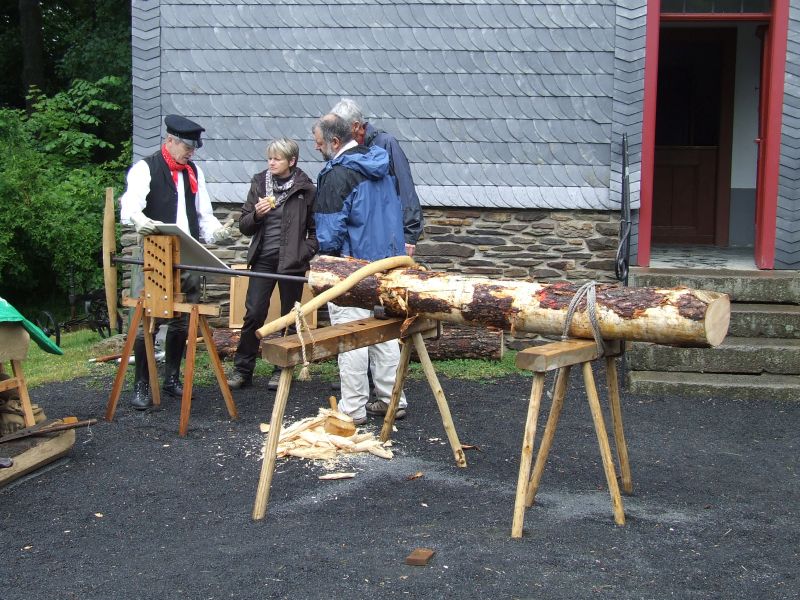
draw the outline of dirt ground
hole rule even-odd
[[[412,407],[407,418],[397,423],[393,461],[369,455],[346,458],[335,469],[359,472],[353,480],[319,481],[324,465],[296,459],[279,461],[265,521],[250,520],[259,475],[262,438],[257,424],[268,420],[274,396],[260,379],[255,388],[234,392],[241,419],[229,422],[219,390],[211,386],[197,389],[187,438],[177,436],[179,404],[166,399],[161,410],[138,414],[128,407],[129,390],[122,397],[115,421],[80,430],[70,455],[0,490],[0,597],[6,600],[65,599],[468,598],[798,598],[800,403],[777,403],[767,397],[753,402],[637,397],[623,393],[623,407],[635,493],[624,497],[627,525],[615,527],[591,419],[580,382],[574,378],[535,505],[526,512],[524,538],[512,541],[510,531],[521,441],[531,379],[510,377],[483,383],[442,379],[461,441],[480,448],[467,451],[468,468],[456,468],[431,393],[424,381],[410,381],[406,389]],[[31,395],[52,416],[102,417],[112,379],[103,376],[36,388]],[[289,422],[315,413],[331,393],[329,382],[294,382],[287,412]],[[437,551],[427,567],[404,565],[404,558],[417,546]],[[374,419],[367,427],[377,433],[381,422]],[[539,418],[539,439],[549,403]]]

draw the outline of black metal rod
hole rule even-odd
[[[308,281],[307,277],[272,273],[255,272],[248,270],[236,270],[227,268],[187,265],[178,263],[173,265],[177,269],[219,274],[234,276],[241,276],[253,278],[259,278],[289,281],[306,282]],[[112,255],[111,260],[112,263],[130,264],[144,266],[144,261],[140,259],[130,258]]]

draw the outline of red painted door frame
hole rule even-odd
[[[765,50],[769,67],[768,84],[762,108],[763,124],[759,156],[756,213],[755,264],[762,269],[772,269],[774,265],[778,182],[785,66],[789,13],[789,0],[773,0],[771,14],[660,14],[660,0],[649,0],[647,4],[645,60],[640,202],[638,241],[638,266],[649,267],[651,250],[652,206],[658,63],[659,32],[662,21],[735,21],[744,20],[769,22],[769,33]]]

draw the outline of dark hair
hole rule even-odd
[[[338,138],[341,144],[345,144],[349,142],[353,139],[352,131],[349,123],[339,116],[334,114],[327,114],[316,121],[312,129],[312,131],[319,130],[323,140],[326,144],[330,144],[334,138]]]

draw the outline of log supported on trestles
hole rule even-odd
[[[569,305],[580,285],[572,282],[539,283],[534,281],[508,280],[466,276],[411,267],[395,269],[367,277],[334,300],[338,305],[371,308],[381,305],[388,316],[399,317],[421,316],[479,327],[494,327],[515,332],[527,332],[548,335],[562,335]],[[627,288],[612,284],[596,284],[595,315],[603,339],[618,339],[684,346],[715,346],[721,343],[727,333],[730,317],[729,296],[717,292],[684,288]],[[321,256],[312,261],[308,284],[317,295],[333,287],[366,263],[360,260]],[[593,333],[585,297],[576,307],[568,333],[570,337],[592,339]]]

